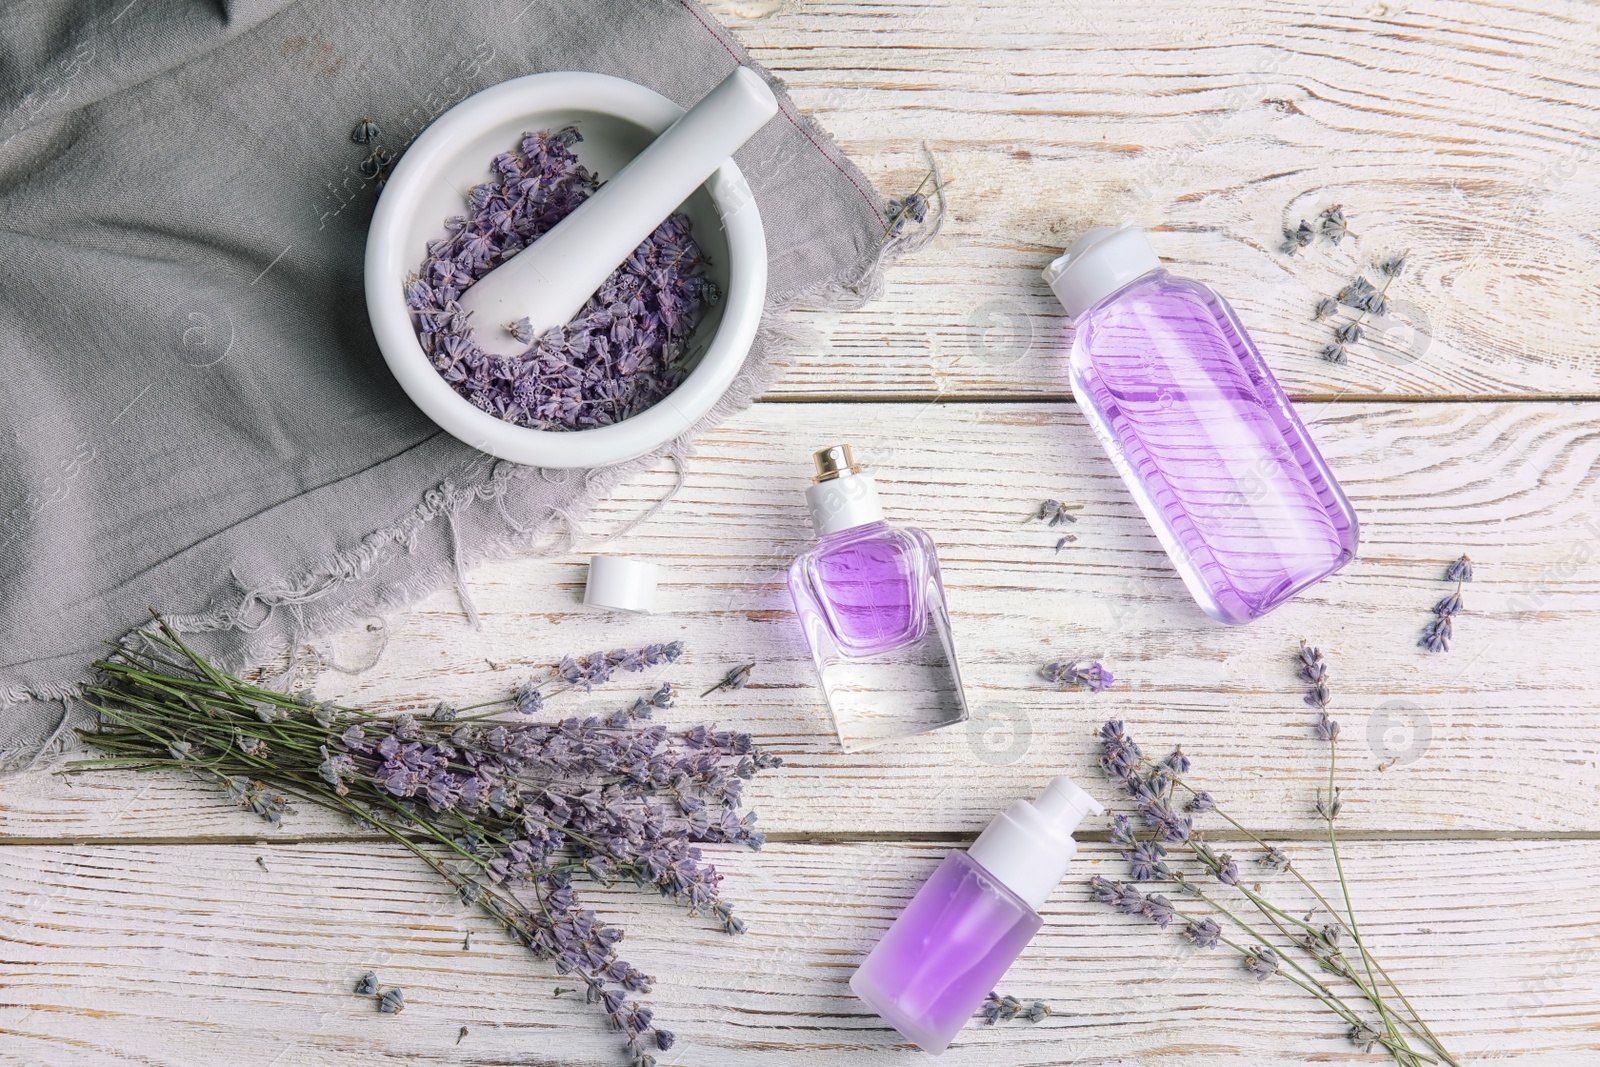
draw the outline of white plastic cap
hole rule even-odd
[[[650,614],[654,609],[658,572],[657,564],[619,556],[595,555],[591,557],[583,602],[587,605],[606,609]]]
[[[995,818],[968,851],[969,856],[1037,912],[1063,877],[1078,848],[1071,834],[1088,814],[1102,814],[1105,810],[1095,799],[1063,775],[1052,780],[1036,801],[1016,801],[1008,810]]]
[[[1043,276],[1070,316],[1076,317],[1105,298],[1144,274],[1161,267],[1161,262],[1141,228],[1130,222],[1118,227],[1104,227],[1088,231],[1044,270]]]

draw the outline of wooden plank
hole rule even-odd
[[[570,985],[453,900],[416,861],[389,847],[138,846],[0,849],[0,1060],[33,1064],[363,1064],[390,1057],[417,1063],[617,1064],[621,1050],[591,1009],[551,990]],[[636,892],[597,892],[590,898],[604,918],[627,928],[627,957],[659,979],[650,1000],[681,1042],[661,1063],[852,1064],[904,1058],[907,1046],[848,992],[847,977],[943,852],[934,846],[776,845],[759,854],[718,855],[728,891],[752,929],[733,939]],[[1350,845],[1346,856],[1369,943],[1464,1063],[1488,1057],[1520,1064],[1576,1064],[1600,1055],[1600,937],[1592,920],[1600,894],[1589,874],[1600,861],[1600,844],[1408,843]],[[1050,1002],[1057,1013],[1038,1026],[969,1027],[942,1061],[956,1065],[1134,1063],[1181,1067],[1355,1059],[1333,1015],[1279,979],[1258,988],[1229,956],[1191,949],[1177,935],[1089,902],[1083,879],[1122,867],[1104,846],[1092,846],[1045,909],[1046,926],[1002,985],[1005,991]],[[407,996],[403,1015],[384,1016],[350,987],[368,967]]]
[[[1365,522],[1361,560],[1268,618],[1242,629],[1213,624],[1195,608],[1078,413],[1069,405],[758,405],[699,443],[684,490],[649,523],[606,548],[662,563],[661,614],[651,618],[588,613],[580,603],[586,553],[482,565],[468,582],[484,620],[481,632],[466,628],[454,593],[437,595],[395,620],[380,666],[355,678],[325,674],[322,695],[375,706],[429,708],[435,700],[481,701],[560,653],[683,638],[690,652],[667,676],[689,695],[667,720],[684,724],[709,718],[751,730],[790,764],[756,783],[751,795],[768,829],[786,834],[975,832],[995,810],[1066,772],[1101,790],[1092,731],[1107,717],[1124,717],[1150,749],[1181,741],[1232,808],[1258,825],[1305,832],[1325,768],[1290,660],[1302,636],[1326,649],[1343,737],[1347,825],[1366,831],[1593,832],[1587,806],[1551,798],[1588,796],[1599,782],[1600,727],[1589,646],[1600,616],[1600,529],[1592,520],[1600,404],[1307,405],[1315,434]],[[781,574],[809,531],[801,497],[812,447],[849,439],[878,471],[889,517],[929,529],[940,546],[975,722],[874,753],[839,752],[792,617]],[[122,774],[65,782],[35,773],[0,787],[0,834],[25,837],[257,835],[264,825],[227,807],[207,788]],[[1431,605],[1450,588],[1441,579],[1445,562],[1467,550],[1478,564],[1452,652],[1432,657],[1414,646]],[[1107,694],[1055,691],[1035,673],[1046,659],[1107,657],[1119,679]],[[579,540],[586,551],[644,509],[671,481],[665,468],[630,485],[598,514]],[[1059,531],[1022,521],[1046,495],[1084,503],[1073,544],[1054,552]],[[697,698],[731,666],[757,662],[749,689]],[[359,662],[376,644],[360,627],[334,642],[337,659]],[[609,710],[636,691],[626,686],[569,706]],[[343,827],[307,813],[285,832],[342,832]]]
[[[902,3],[889,0],[719,0],[711,6],[890,195],[907,193],[925,174],[924,143],[940,159],[952,207],[941,239],[890,271],[886,296],[859,311],[814,317],[823,335],[774,396],[1066,396],[1060,309],[1038,276],[1043,265],[1083,230],[1132,218],[1148,228],[1170,267],[1213,284],[1232,301],[1283,382],[1297,397],[1600,395],[1600,264],[1590,235],[1600,229],[1595,160],[1600,141],[1600,7],[1574,2],[1506,5],[1488,0],[1330,4],[1317,0],[1206,4],[1169,0],[1130,6],[1117,0],[1009,0],[1004,5]],[[1342,368],[1318,358],[1328,330],[1310,321],[1311,307],[1372,258],[1409,250],[1412,267],[1392,291],[1400,314]],[[1281,229],[1342,203],[1360,240],[1317,246],[1292,259],[1280,254]]]

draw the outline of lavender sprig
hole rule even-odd
[[[83,737],[106,755],[75,767],[178,768],[225,784],[232,799],[276,824],[293,794],[376,827],[429,865],[465,902],[477,904],[534,954],[574,977],[624,1038],[636,1067],[655,1062],[646,1047],[668,1048],[673,1036],[654,1027],[652,1010],[638,1000],[653,980],[617,955],[621,930],[606,925],[581,903],[576,881],[629,882],[680,902],[691,914],[708,916],[730,934],[745,929],[698,844],[716,841],[761,848],[754,812],[740,814],[745,779],[782,761],[757,749],[749,735],[701,725],[678,733],[648,722],[654,708],[670,706],[674,691],[666,684],[614,715],[543,722],[481,714],[380,717],[359,709],[305,700],[250,685],[213,667],[161,621],[148,642],[96,664],[104,679],[84,692],[102,722]],[[560,683],[576,689],[603,681],[616,671],[676,660],[682,647],[675,643],[566,659],[554,669]],[[380,1007],[392,1013],[404,1008],[403,994],[389,989]],[[361,980],[360,990],[377,993],[375,974]]]
[[[1343,916],[1293,866],[1281,849],[1269,845],[1223,813],[1209,793],[1195,788],[1185,780],[1193,761],[1180,747],[1158,760],[1147,756],[1118,720],[1111,720],[1099,730],[1102,770],[1132,798],[1144,829],[1141,833],[1126,814],[1113,817],[1111,839],[1136,882],[1172,882],[1186,895],[1212,906],[1212,916],[1186,914],[1160,893],[1143,893],[1133,885],[1096,877],[1090,881],[1093,898],[1126,914],[1139,914],[1163,927],[1180,921],[1182,937],[1201,947],[1230,946],[1257,980],[1281,975],[1319,998],[1345,1021],[1352,1033],[1379,1035],[1369,1046],[1381,1046],[1398,1064],[1414,1067],[1419,1064],[1453,1060],[1363,944],[1349,904],[1349,894],[1331,825],[1339,797],[1330,777],[1330,801],[1322,801],[1346,902]],[[1192,820],[1201,812],[1215,812],[1264,848],[1257,861],[1275,870],[1289,870],[1335,918],[1335,924],[1318,926],[1276,905],[1242,882],[1238,860],[1212,849]],[[1334,750],[1339,728],[1326,712],[1331,699],[1326,661],[1318,650],[1303,644],[1297,659],[1301,680],[1308,684],[1307,703],[1318,710],[1318,736]],[[1281,941],[1272,940],[1178,868],[1171,853],[1175,848],[1193,859],[1211,880],[1244,897],[1268,922]],[[1311,972],[1319,969],[1349,981],[1377,1014],[1379,1028],[1368,1026],[1351,1006]],[[1340,932],[1348,932],[1358,951],[1359,968],[1344,957]],[[1241,931],[1240,940],[1229,940],[1219,918]],[[1174,795],[1179,788],[1190,796],[1189,804],[1180,805]],[[1387,1000],[1391,994],[1404,1009],[1404,1016]]]
[[[1432,653],[1447,652],[1453,637],[1453,618],[1463,610],[1462,585],[1473,580],[1472,563],[1467,555],[1464,554],[1448,566],[1444,580],[1455,582],[1455,589],[1437,602],[1432,609],[1432,617],[1424,628],[1418,644]]]
[[[1376,287],[1363,275],[1358,275],[1332,299],[1321,298],[1312,313],[1317,321],[1332,323],[1332,341],[1325,346],[1321,353],[1324,359],[1337,364],[1347,363],[1349,349],[1363,340],[1365,333],[1364,325],[1370,317],[1383,317],[1388,313],[1389,305],[1386,294],[1391,284],[1403,271],[1407,257],[1400,255],[1380,261],[1373,266],[1373,270],[1382,280],[1382,287]],[[1340,306],[1351,308],[1356,313],[1350,318],[1339,318],[1338,313]]]

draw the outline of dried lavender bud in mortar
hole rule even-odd
[[[580,164],[570,147],[581,139],[574,128],[525,135],[517,148],[494,158],[492,179],[470,190],[466,214],[447,221],[448,236],[430,245],[427,258],[407,286],[406,297],[420,339],[433,364],[454,390],[482,410],[513,424],[541,429],[572,430],[617,423],[654,405],[679,385],[689,370],[683,359],[692,330],[721,295],[706,273],[707,261],[691,235],[688,217],[676,213],[661,224],[602,285],[571,322],[535,338],[512,323],[512,335],[530,347],[520,355],[502,359],[483,352],[458,302],[461,293],[499,264],[539,238],[598,189],[600,179]]]

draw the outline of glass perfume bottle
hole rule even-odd
[[[885,523],[872,478],[861,472],[848,445],[837,445],[815,453],[816,477],[805,495],[818,541],[791,563],[788,584],[841,743],[848,752],[966,720],[968,713],[953,642],[936,549],[928,534],[917,528],[899,528]]]
[[[902,912],[850,979],[851,989],[881,1017],[927,1053],[940,1054],[964,1026],[1042,925],[1038,911],[1063,876],[1077,849],[1071,834],[1085,816],[1104,812],[1100,804],[1066,777],[1057,777],[1035,802],[1018,801],[991,822],[968,851],[951,851]]]
[[[1069,370],[1074,396],[1198,604],[1211,617],[1236,625],[1260,617],[1355,558],[1359,529],[1354,512],[1295,411],[1228,303],[1207,285],[1167,273],[1140,229],[1126,226],[1091,230],[1045,270],[1045,278],[1076,323]]]

